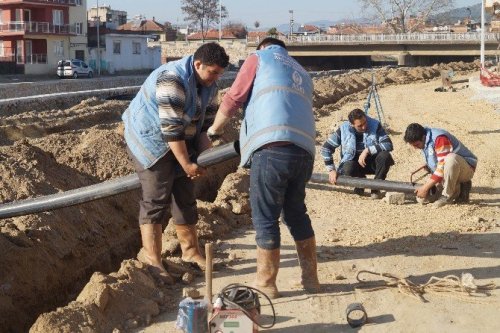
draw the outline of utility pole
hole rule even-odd
[[[294,22],[293,15],[293,10],[289,10],[290,16],[290,23],[289,36],[289,40],[291,40],[293,33],[293,26]]]
[[[484,66],[485,58],[485,0],[482,0],[481,5],[481,41],[480,54],[480,58],[481,68],[485,67]]]
[[[101,67],[100,60],[100,36],[99,32],[100,28],[100,24],[99,7],[99,0],[95,0],[97,1],[97,42],[97,57],[96,61],[97,69],[98,76],[100,76],[100,71]]]
[[[219,42],[221,42],[222,36],[222,1],[220,0],[219,3]]]

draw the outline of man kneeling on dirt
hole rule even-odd
[[[469,195],[472,185],[471,180],[474,174],[477,163],[477,157],[464,145],[454,136],[445,130],[436,128],[427,128],[417,123],[412,123],[407,127],[404,138],[405,141],[417,149],[421,149],[425,159],[427,168],[433,173],[426,183],[420,187],[415,191],[417,198],[426,199],[429,193],[429,190],[439,183],[443,183],[443,191],[441,196],[434,203],[434,207],[441,207],[454,201],[457,203],[467,203],[469,200]]]
[[[201,269],[205,269],[205,260],[199,250],[196,225],[198,219],[196,201],[192,179],[204,174],[205,170],[190,159],[194,155],[212,146],[205,132],[213,121],[217,108],[216,100],[217,92],[216,81],[224,71],[229,62],[229,58],[222,47],[215,43],[202,44],[193,55],[163,65],[151,73],[122,117],[125,125],[124,133],[129,152],[141,182],[142,196],[140,203],[139,221],[145,260],[153,274],[162,281],[171,284],[173,280],[164,267],[161,259],[162,237],[162,224],[167,222],[167,209],[171,203],[171,211],[182,252],[182,260],[196,264]]]
[[[353,109],[348,116],[349,121],[344,122],[327,140],[323,145],[321,152],[326,168],[329,172],[329,182],[335,185],[339,174],[347,176],[363,178],[368,174],[374,174],[375,179],[385,180],[389,170],[390,166],[394,165],[394,161],[390,153],[393,149],[393,145],[390,138],[379,121],[368,116],[360,109]],[[341,148],[341,160],[336,171],[333,158],[334,151],[340,146]],[[380,199],[382,196],[379,190],[371,190],[371,199]],[[364,189],[360,188],[355,188],[353,192],[359,195],[363,195]]]

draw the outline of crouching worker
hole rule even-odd
[[[250,200],[253,224],[256,231],[257,255],[257,271],[255,287],[267,294],[271,298],[279,297],[276,281],[280,263],[280,228],[279,223],[281,212],[283,217],[283,223],[287,226],[295,241],[301,270],[301,284],[307,292],[318,292],[320,287],[317,275],[317,264],[315,236],[305,204],[305,187],[312,173],[315,150],[315,123],[312,108],[312,99],[313,85],[310,76],[293,58],[289,56],[283,41],[268,37],[259,44],[256,52],[246,59],[229,91],[225,94],[213,125],[209,130],[210,134],[219,135],[223,133],[224,126],[240,107],[244,107],[244,117],[240,131],[241,155],[241,166],[250,168]]]
[[[215,43],[207,43],[198,48],[194,54],[163,65],[151,73],[122,117],[125,127],[124,134],[129,154],[139,177],[142,189],[142,198],[140,202],[139,221],[145,260],[155,277],[169,284],[174,283],[171,276],[166,270],[161,259],[162,241],[162,224],[167,224],[168,210],[171,206],[171,212],[182,251],[182,259],[205,270],[205,260],[199,250],[196,226],[198,218],[193,179],[205,174],[205,170],[191,160],[192,156],[212,146],[205,132],[213,122],[217,107],[217,87],[216,82],[228,64],[229,58],[222,47]]]
[[[390,138],[379,121],[368,116],[360,109],[353,109],[348,116],[348,121],[344,122],[335,132],[334,131],[323,145],[321,152],[326,168],[329,173],[329,182],[335,185],[339,174],[353,177],[364,178],[369,174],[374,174],[375,179],[385,180],[391,166],[395,164],[390,152],[394,149]],[[341,147],[341,159],[336,170],[333,159],[333,155],[337,147]],[[380,199],[382,195],[379,190],[371,190],[371,199]],[[361,196],[365,190],[361,188],[355,188],[353,192]]]
[[[443,183],[443,191],[441,196],[434,203],[434,207],[441,207],[452,202],[461,203],[467,203],[469,200],[469,195],[472,185],[471,180],[474,174],[477,163],[477,157],[464,145],[454,136],[445,130],[436,128],[427,128],[417,123],[412,123],[407,128],[405,133],[404,140],[416,149],[421,149],[425,159],[426,165],[432,174],[425,184],[418,188],[415,192],[418,198],[424,199],[428,197],[430,189],[439,183]]]

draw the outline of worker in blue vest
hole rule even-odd
[[[407,126],[404,137],[404,140],[416,149],[421,150],[425,160],[425,165],[432,174],[426,182],[415,191],[416,195],[420,202],[425,203],[425,199],[429,197],[429,193],[430,189],[439,184],[443,185],[442,195],[433,203],[434,207],[438,208],[451,203],[465,203],[469,202],[469,196],[472,185],[471,181],[476,169],[478,160],[476,156],[460,141],[453,135],[444,129],[425,127],[417,123],[413,123]]]
[[[356,108],[351,111],[348,116],[348,120],[341,124],[337,130],[331,134],[327,140],[323,145],[321,152],[326,168],[329,173],[329,182],[335,185],[339,174],[354,177],[365,177],[366,175],[373,174],[375,179],[385,180],[391,166],[395,164],[390,152],[394,149],[390,138],[379,121],[366,115],[362,110]],[[340,147],[341,150],[340,155],[341,159],[336,169],[333,157],[335,150]],[[379,190],[371,190],[371,199],[380,199],[382,195]],[[353,192],[361,196],[365,190],[361,188],[355,188]]]
[[[301,271],[301,285],[308,292],[319,292],[320,286],[317,275],[317,264],[315,236],[305,204],[305,187],[311,176],[315,152],[315,123],[312,107],[313,84],[309,74],[288,53],[284,42],[275,38],[265,38],[258,46],[256,51],[245,60],[231,88],[225,95],[217,113],[214,123],[208,130],[209,135],[222,135],[224,126],[241,106],[245,110],[240,132],[241,158],[240,166],[250,168],[250,200],[253,224],[256,231],[257,255],[257,270],[255,286],[272,298],[279,297],[276,280],[279,268],[281,240],[279,222],[281,213],[283,222],[288,228],[295,240]]]
[[[150,74],[122,117],[124,122],[124,134],[129,154],[137,171],[142,189],[142,197],[140,204],[139,221],[143,247],[144,259],[153,273],[159,280],[168,284],[173,283],[173,278],[166,270],[162,262],[161,254],[162,242],[162,225],[167,223],[168,209],[171,205],[171,211],[182,252],[182,259],[193,264],[201,269],[205,269],[205,258],[201,255],[198,243],[196,225],[198,218],[193,179],[205,174],[205,170],[193,161],[191,157],[212,146],[206,132],[213,122],[217,108],[217,89],[216,80],[221,76],[229,62],[229,58],[222,47],[215,43],[207,43],[198,48],[194,54],[175,61],[164,64]]]

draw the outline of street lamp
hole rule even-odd
[[[222,1],[219,1],[219,42],[221,41],[222,37]]]
[[[294,22],[293,15],[293,10],[289,10],[290,18],[290,24],[289,35],[289,39],[291,39],[293,32],[293,26]]]
[[[481,39],[480,56],[481,68],[485,67],[484,66],[485,56],[485,0],[482,0],[481,5]]]
[[[99,0],[95,0],[97,1],[97,21],[98,19],[97,26],[97,58],[96,56],[97,68],[98,76],[100,76],[100,38],[99,33],[100,25],[99,6]]]

